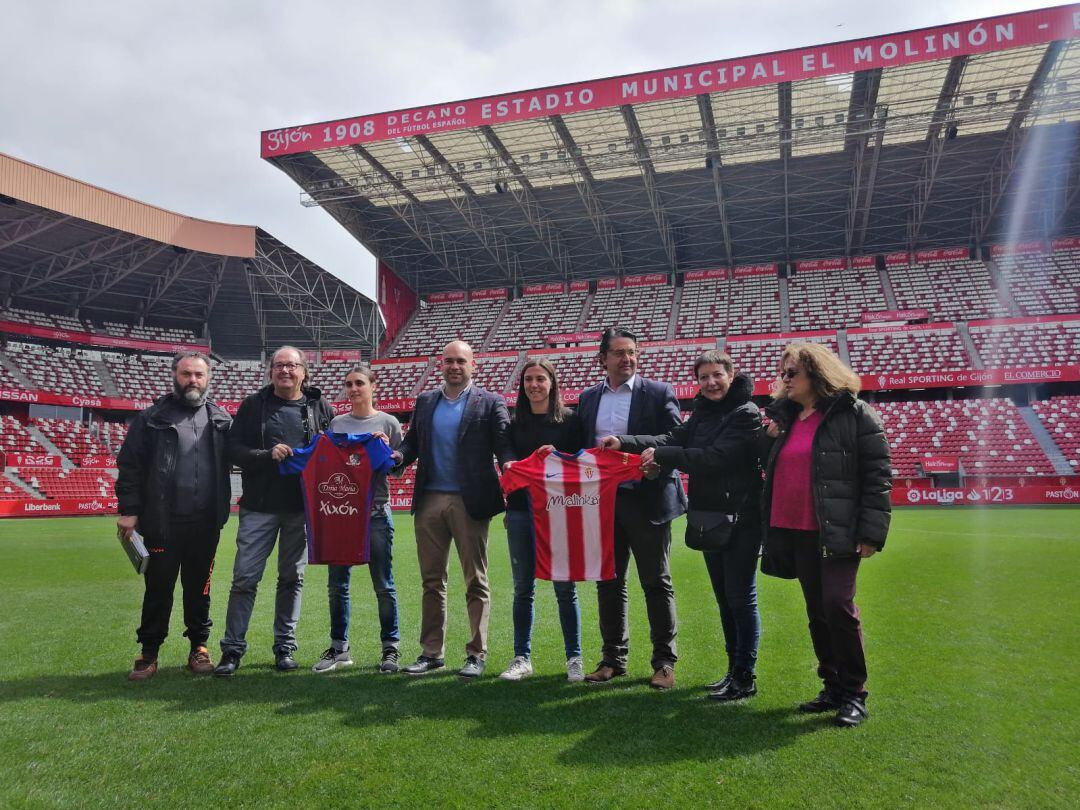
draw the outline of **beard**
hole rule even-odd
[[[197,408],[201,407],[205,404],[208,394],[208,388],[201,389],[195,386],[191,386],[186,389],[178,383],[174,381],[174,392],[177,398],[186,405],[192,408]]]

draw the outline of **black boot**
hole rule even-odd
[[[732,677],[733,665],[730,661],[726,672],[723,678],[717,681],[707,684],[706,689],[711,692],[719,691],[727,687]]]
[[[731,677],[727,685],[723,688],[709,694],[710,699],[721,701],[734,701],[746,699],[754,696],[757,692],[755,674],[751,671],[740,668],[732,669]]]

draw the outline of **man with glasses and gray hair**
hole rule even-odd
[[[206,646],[210,630],[210,578],[221,529],[230,514],[230,487],[226,452],[226,438],[231,421],[227,413],[207,399],[211,376],[210,359],[202,352],[179,353],[172,362],[173,392],[158,399],[134,418],[117,457],[118,477],[115,488],[120,516],[117,520],[117,536],[127,541],[136,530],[142,534],[150,556],[144,577],[145,587],[140,625],[136,634],[142,650],[128,676],[132,681],[145,681],[156,675],[158,651],[167,636],[177,576],[182,582],[184,623],[190,644],[187,668],[195,674],[208,674],[213,666]]]
[[[305,353],[293,346],[283,346],[272,355],[269,370],[270,384],[244,399],[236,414],[228,439],[229,460],[241,468],[243,485],[232,583],[227,611],[225,633],[220,643],[222,656],[213,674],[228,677],[235,673],[247,648],[246,635],[259,584],[268,558],[278,544],[278,572],[275,608],[273,650],[278,671],[297,670],[295,630],[299,618],[306,557],[305,515],[300,475],[280,475],[277,464],[292,454],[292,448],[305,446],[319,433],[326,430],[335,414],[318,389],[307,385],[308,371]]]

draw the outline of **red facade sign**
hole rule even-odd
[[[863,312],[860,319],[862,323],[871,323],[901,321],[911,321],[928,319],[929,315],[929,311],[922,309],[909,309],[903,310],[868,311]]]
[[[1077,38],[1080,27],[1080,7],[1073,5],[1017,13],[888,35],[666,69],[590,81],[264,131],[261,135],[261,155],[266,158],[368,142],[563,115],[591,110],[810,79],[865,70],[921,63]]]

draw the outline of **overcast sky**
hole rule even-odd
[[[602,2],[557,0],[544,3],[447,0],[400,2],[160,2],[7,0],[0,15],[0,152],[186,215],[259,226],[374,298],[374,259],[322,210],[301,208],[299,187],[259,156],[259,131],[266,129],[874,35],[1047,6],[1052,2],[906,0],[886,3],[851,0],[721,2],[617,0]]]

